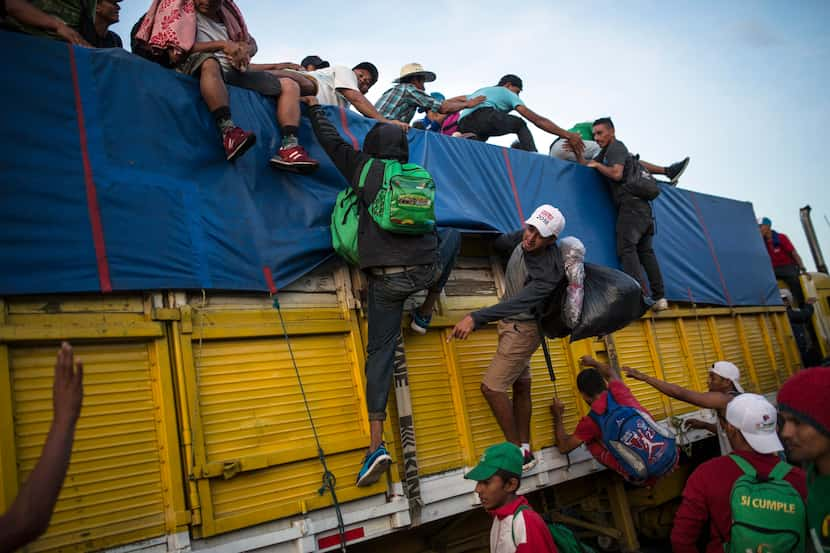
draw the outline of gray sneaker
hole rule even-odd
[[[690,162],[690,157],[686,157],[686,158],[679,162],[672,164],[666,168],[666,175],[670,180],[670,184],[676,185],[681,175],[684,173]]]

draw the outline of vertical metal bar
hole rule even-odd
[[[627,497],[621,477],[612,473],[607,474],[608,483],[606,488],[615,526],[622,534],[620,541],[621,550],[625,552],[635,552],[639,550],[639,545],[636,530]]]
[[[393,366],[393,375],[402,451],[404,460],[404,486],[409,502],[410,514],[413,525],[418,525],[420,521],[420,514],[423,507],[423,501],[421,497],[413,412],[408,375],[408,371],[402,334],[400,332],[396,345]]]

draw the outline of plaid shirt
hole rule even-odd
[[[419,107],[432,111],[438,111],[442,103],[425,92],[416,88],[413,84],[406,83],[396,85],[385,92],[375,106],[379,113],[388,119],[397,120],[409,123]]]

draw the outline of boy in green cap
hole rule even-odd
[[[523,454],[519,447],[509,442],[505,442],[488,447],[477,466],[465,475],[465,479],[477,481],[475,489],[485,510],[494,517],[490,538],[490,552],[507,553],[558,553],[551,534],[542,518],[530,506],[527,500],[516,493],[520,485],[523,461]]]

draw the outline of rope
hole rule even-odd
[[[698,336],[702,353],[704,357],[704,365],[708,365],[708,360],[706,354],[706,350],[702,336],[697,308],[696,304],[693,298],[692,293],[690,288],[687,288],[688,293],[690,300],[692,304],[693,312],[695,317]]]
[[[346,552],[346,544],[345,527],[340,504],[335,491],[336,479],[333,473],[328,469],[325,454],[322,448],[304,388],[298,367],[277,296],[272,293],[274,310],[276,310],[282,327],[283,335],[297,379],[317,448],[318,458],[323,468],[322,486],[318,490],[318,494],[322,496],[328,490],[331,495],[336,514],[340,543],[340,551]]]

